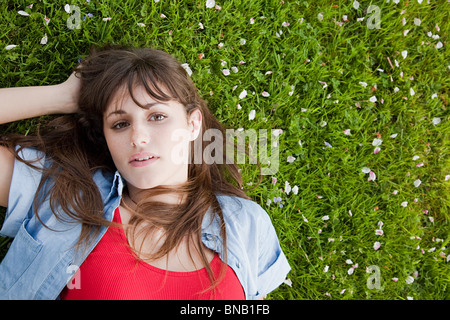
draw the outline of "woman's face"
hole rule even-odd
[[[137,101],[148,108],[144,109],[136,105],[129,94],[125,95],[123,99],[116,97],[108,107],[103,118],[104,122],[103,129],[107,144],[113,160],[117,169],[127,183],[130,194],[134,194],[139,190],[152,188],[161,185],[173,185],[186,182],[188,175],[188,158],[190,141],[194,140],[200,131],[202,118],[199,109],[194,110],[188,119],[184,106],[177,101],[161,102],[154,100],[148,95],[143,87],[139,86],[134,91],[134,95]]]

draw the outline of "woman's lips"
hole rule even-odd
[[[130,157],[129,162],[133,167],[141,167],[149,165],[153,163],[159,159],[160,158],[151,153],[144,152],[140,152]]]

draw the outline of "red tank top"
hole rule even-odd
[[[73,285],[71,289],[66,286],[59,296],[64,300],[207,300],[211,299],[238,300],[245,299],[244,291],[236,275],[230,266],[227,267],[225,276],[214,291],[210,290],[202,292],[210,286],[210,282],[206,268],[190,272],[179,272],[162,270],[142,261],[137,261],[128,245],[124,230],[120,227],[110,227],[102,238],[77,271],[73,279]],[[216,252],[210,265],[216,277],[219,275],[220,268],[223,263]],[[121,223],[119,207],[115,210],[113,222]]]

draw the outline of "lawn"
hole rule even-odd
[[[279,156],[278,168],[258,182],[258,166],[248,163],[241,166],[248,194],[269,213],[292,269],[285,283],[269,295],[267,299],[450,299],[450,209],[449,110],[450,66],[448,48],[450,2],[444,0],[434,1],[356,1],[224,0],[176,1],[172,0],[34,1],[15,0],[0,4],[0,87],[56,84],[65,80],[93,44],[111,42],[164,49],[190,68],[194,82],[212,110],[229,129],[277,129],[278,141],[271,151]],[[25,134],[37,127],[38,118],[0,126],[0,132],[20,132]],[[9,239],[0,238],[0,260],[7,250]]]

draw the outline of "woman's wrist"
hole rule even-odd
[[[62,100],[60,103],[58,112],[54,113],[74,113],[78,112],[78,101],[79,93],[81,82],[73,73],[66,81],[55,86],[59,96]]]

